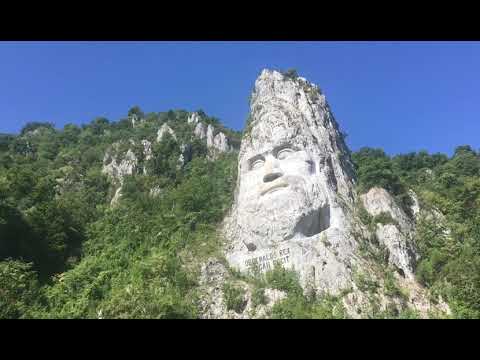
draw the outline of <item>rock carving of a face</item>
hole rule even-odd
[[[270,140],[264,139],[257,144],[253,143],[242,155],[240,159],[240,180],[237,199],[239,224],[251,237],[243,241],[249,250],[269,247],[275,244],[292,238],[297,235],[305,237],[311,236],[326,228],[324,211],[328,211],[328,204],[320,183],[319,168],[324,165],[324,159],[320,156],[310,153],[303,144],[300,136],[293,138],[291,129],[279,129]]]

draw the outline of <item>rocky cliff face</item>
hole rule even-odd
[[[264,70],[256,81],[250,104],[251,112],[239,150],[237,182],[233,207],[225,219],[221,232],[225,241],[224,254],[229,266],[217,259],[211,259],[202,267],[200,279],[203,295],[201,299],[202,318],[246,318],[267,316],[274,303],[285,298],[286,294],[278,290],[265,288],[266,303],[259,307],[253,304],[254,288],[246,281],[231,278],[228,266],[245,274],[252,271],[264,273],[279,265],[297,271],[302,287],[306,293],[339,295],[350,317],[365,317],[373,306],[415,309],[425,316],[433,309],[448,312],[448,307],[440,301],[438,305],[431,305],[428,294],[415,280],[414,272],[418,256],[414,244],[416,220],[425,213],[414,192],[410,192],[413,203],[409,216],[385,189],[373,188],[363,195],[356,194],[355,176],[349,150],[325,97],[317,86],[300,77],[290,77],[276,71]],[[177,129],[175,122],[163,123],[152,137],[158,142],[164,141],[166,134],[172,136],[181,148],[178,166],[183,166],[192,159],[192,139],[197,138],[204,142],[209,152],[208,158],[214,160],[218,154],[235,150],[226,134],[196,113],[191,113]],[[105,154],[103,172],[108,175],[117,188],[111,204],[120,200],[124,176],[146,173],[144,162],[153,158],[152,143],[144,139],[137,154],[131,149],[119,152],[117,143]],[[243,290],[244,296],[240,311],[227,310],[223,284],[232,281]],[[360,206],[370,219],[367,225],[360,215]],[[392,293],[392,280],[404,290]],[[150,195],[158,196],[163,189],[153,188]],[[434,210],[424,216],[440,216]],[[374,295],[366,284],[374,284]]]
[[[215,128],[210,124],[206,125],[201,122],[198,115],[192,115],[188,118],[189,123],[196,124],[194,130],[194,135],[200,139],[206,139],[206,143],[208,148],[214,152],[220,153],[232,151],[233,149],[228,138],[224,133],[220,131],[215,134]]]
[[[276,262],[298,270],[303,284],[311,283],[319,290],[338,292],[350,283],[352,267],[355,261],[356,242],[349,234],[351,212],[355,201],[353,169],[348,150],[324,96],[316,86],[301,78],[291,79],[275,71],[264,70],[256,81],[251,103],[251,119],[242,141],[239,156],[237,189],[234,208],[226,221],[225,236],[230,241],[227,251],[227,258],[231,265],[244,271],[253,266],[259,266],[261,270],[271,269]]]
[[[373,298],[357,279],[361,275],[379,284],[374,299],[381,308],[409,306],[425,316],[434,306],[430,304],[427,293],[414,279],[416,254],[413,242],[415,223],[395,202],[392,196],[383,189],[374,188],[360,197],[356,194],[354,173],[349,151],[324,95],[317,86],[302,78],[292,78],[276,71],[264,70],[257,79],[251,99],[251,114],[241,144],[238,163],[238,175],[234,204],[224,223],[225,253],[230,267],[245,273],[252,271],[266,272],[278,264],[297,271],[304,291],[335,294],[349,293],[342,299],[350,317],[362,317]],[[385,269],[378,271],[379,267],[364,253],[366,248],[387,249],[387,267],[397,270],[392,277],[409,293],[408,297],[388,294]],[[372,229],[361,222],[358,213],[359,202],[373,219],[383,219]],[[417,214],[420,209],[415,197],[412,212]],[[442,304],[444,312],[449,309]],[[224,312],[223,316],[231,316]]]
[[[132,175],[136,173],[138,168],[138,158],[130,148],[120,160],[116,155],[111,151],[118,148],[118,144],[114,144],[111,150],[106,152],[103,161],[103,167],[102,172],[108,176],[114,183],[121,186],[123,183],[124,177],[128,175]]]
[[[157,142],[160,142],[165,134],[168,133],[176,140],[177,140],[175,133],[165,122],[160,128],[158,131],[157,136]]]
[[[168,123],[163,123],[158,130],[156,134],[156,141],[161,142],[165,137],[167,133],[180,144],[180,155],[178,161],[178,166],[182,167],[192,159],[192,149],[191,140],[196,137],[205,142],[210,153],[209,158],[213,160],[221,153],[235,151],[235,150],[230,144],[230,140],[222,131],[218,131],[212,124],[205,125],[199,113],[193,112],[188,117],[185,122],[191,126],[191,133],[179,138],[175,130]],[[141,161],[131,148],[124,151],[120,151],[120,143],[113,144],[106,152],[103,161],[103,167],[102,172],[108,176],[116,189],[115,194],[111,201],[112,205],[118,202],[121,197],[121,188],[123,184],[124,177],[128,175],[143,174],[148,176],[145,162],[152,159],[152,143],[144,138],[141,142],[144,151],[140,154]],[[136,115],[132,115],[131,121],[134,128],[141,122]],[[129,140],[132,147],[136,144],[134,140]]]
[[[416,250],[413,243],[414,231],[414,223],[396,203],[393,197],[384,189],[376,187],[371,189],[368,193],[361,195],[361,199],[366,210],[372,216],[386,215],[387,223],[376,223],[375,234],[380,243],[388,249],[388,259],[389,263],[399,269],[400,273],[410,279],[414,279],[415,262],[417,258]]]

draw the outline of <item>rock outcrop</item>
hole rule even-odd
[[[351,284],[352,268],[355,261],[356,242],[349,234],[351,211],[355,200],[353,167],[342,135],[325,99],[318,87],[302,78],[290,79],[276,71],[264,70],[256,81],[251,103],[251,118],[240,147],[237,185],[233,209],[225,222],[225,236],[229,241],[226,252],[230,265],[245,272],[254,265],[265,271],[272,268],[276,262],[298,271],[302,284],[313,283],[317,290],[336,293]]]
[[[408,193],[410,197],[412,200],[412,205],[410,208],[411,211],[414,217],[416,218],[420,212],[420,206],[418,198],[416,194],[413,190],[410,189]]]
[[[194,112],[188,117],[187,122],[189,124],[196,124],[200,121],[200,117],[198,113]]]
[[[182,144],[180,147],[181,154],[180,154],[178,162],[180,167],[181,167],[188,163],[192,158],[192,148],[191,144]]]
[[[210,123],[207,127],[206,133],[206,137],[207,147],[209,148],[213,147],[213,130],[214,130],[212,125]]]
[[[194,130],[194,135],[199,138],[202,139],[204,139],[206,136],[206,130],[203,124],[204,123],[198,122]]]
[[[265,304],[254,304],[253,297],[253,289],[251,285],[241,280],[232,280],[229,276],[228,271],[222,263],[214,259],[210,259],[202,266],[199,284],[202,289],[199,306],[201,310],[201,317],[207,319],[217,319],[215,318],[233,319],[266,318],[275,303],[282,300],[287,296],[285,292],[276,289],[264,288]],[[228,309],[223,288],[227,282],[231,282],[237,287],[243,289],[242,304],[238,309]]]
[[[138,121],[139,120],[136,114],[132,114],[131,117],[131,119],[132,127],[135,128],[136,124]]]
[[[250,118],[241,143],[238,164],[238,176],[233,207],[224,222],[225,255],[230,267],[245,273],[253,270],[263,272],[273,269],[276,264],[297,271],[304,292],[327,293],[342,296],[344,306],[351,317],[364,317],[368,308],[395,309],[413,308],[425,318],[432,308],[449,311],[443,302],[436,307],[430,303],[427,292],[415,281],[414,272],[417,257],[412,239],[415,231],[415,220],[407,215],[384,189],[374,188],[359,198],[355,189],[355,177],[349,151],[324,95],[317,86],[300,77],[294,78],[275,71],[264,70],[256,81],[250,104]],[[385,272],[392,268],[398,270],[393,273],[395,281],[410,295],[389,295]],[[365,245],[388,249],[388,267],[365,253]],[[372,218],[382,218],[373,230],[361,222],[358,213],[359,200]],[[360,274],[377,284],[373,295],[359,279]],[[223,311],[214,311],[211,316],[228,316]],[[418,201],[414,202],[413,214],[420,211]],[[366,244],[374,235],[379,242]]]
[[[219,151],[222,152],[227,152],[231,149],[229,145],[228,140],[224,133],[220,132],[214,137],[213,142],[213,147]]]
[[[106,153],[103,160],[103,164],[102,173],[107,175],[116,189],[115,193],[110,203],[111,206],[116,205],[122,196],[121,192],[125,176],[136,174],[138,171],[138,158],[130,148],[125,154],[118,154],[119,143],[115,143]],[[123,159],[119,157],[123,155]]]
[[[115,205],[120,199],[122,195],[121,191],[124,181],[125,176],[139,174],[147,175],[147,170],[144,162],[149,160],[153,157],[152,150],[152,143],[147,140],[142,140],[141,142],[143,149],[140,154],[136,155],[133,148],[136,144],[134,140],[129,140],[131,148],[123,152],[120,149],[122,144],[118,143],[114,143],[106,152],[103,161],[102,173],[107,175],[115,188],[116,188],[115,193],[111,201],[111,205]]]
[[[392,196],[384,188],[374,187],[367,193],[360,196],[364,207],[371,216],[378,216],[383,214],[391,223],[377,223],[375,231],[376,236],[379,242],[387,248],[389,253],[389,263],[399,269],[400,273],[410,279],[414,279],[415,262],[417,258],[416,251],[413,244],[414,228],[414,223],[397,204]]]
[[[137,172],[138,164],[138,158],[130,148],[124,155],[122,158],[117,157],[121,154],[113,154],[111,150],[106,152],[103,160],[103,164],[102,173],[106,174],[114,183],[121,186],[123,183],[124,177],[128,175],[132,175]],[[119,146],[112,146],[113,150],[117,149]]]
[[[149,161],[152,157],[152,144],[150,141],[146,140],[142,140],[141,142],[144,148],[143,155],[144,153],[145,159],[145,160]]]
[[[206,139],[207,148],[214,152],[220,153],[224,152],[228,152],[233,150],[232,146],[230,145],[228,137],[224,133],[220,131],[216,134],[215,128],[210,124],[206,125],[201,122],[201,118],[195,112],[188,118],[188,122],[191,123],[196,124],[193,133],[197,138],[202,139]],[[193,116],[196,115],[196,117]]]
[[[157,136],[157,142],[160,142],[165,134],[168,133],[176,140],[177,140],[177,138],[174,131],[166,124],[168,123],[164,123],[160,128],[158,131]]]

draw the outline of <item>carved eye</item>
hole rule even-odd
[[[262,159],[257,159],[253,161],[252,162],[250,166],[250,169],[253,170],[257,169],[263,166],[264,162],[264,160]]]
[[[292,152],[293,154],[293,150],[289,148],[287,148],[280,150],[277,154],[277,159],[282,160],[287,158]]]

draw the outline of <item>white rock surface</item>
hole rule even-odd
[[[206,144],[208,149],[212,152],[217,153],[228,152],[232,150],[231,146],[229,144],[229,140],[223,132],[219,132],[214,136],[215,131],[214,127],[210,124],[206,127],[202,122],[198,122],[194,130],[194,135],[200,139],[206,139]],[[215,159],[215,156],[211,157]]]
[[[168,133],[176,140],[177,140],[176,136],[173,130],[165,123],[159,128],[157,135],[157,142],[160,142],[165,134]]]
[[[223,132],[220,132],[214,137],[213,142],[213,147],[219,151],[222,152],[226,152],[230,151],[230,147],[228,143],[228,139],[227,138]]]
[[[161,194],[162,190],[160,187],[156,186],[151,189],[150,190],[149,195],[152,197],[157,197]]]
[[[112,199],[110,203],[111,206],[113,206],[117,205],[119,201],[122,196],[121,189],[122,191],[122,187],[120,186],[116,191],[113,198]]]
[[[138,158],[135,154],[132,149],[128,149],[125,154],[120,154],[119,151],[120,143],[114,143],[106,152],[103,161],[102,173],[107,175],[117,189],[115,194],[111,201],[111,205],[117,204],[121,196],[121,191],[125,176],[137,174],[143,172],[144,176],[148,174],[145,166],[142,167]],[[152,144],[147,140],[142,140],[141,143],[143,147],[143,158],[146,162],[151,159],[153,155],[152,152]],[[130,139],[129,141],[132,146],[135,146],[135,141]]]
[[[197,124],[200,120],[200,116],[195,112],[194,112],[188,117],[187,122],[187,123],[192,124]]]
[[[144,152],[145,160],[149,161],[152,157],[152,145],[150,141],[146,140],[142,140],[141,142],[144,148]]]
[[[138,123],[138,118],[136,114],[132,114],[131,117],[131,119],[132,127],[135,128],[137,121]]]
[[[194,135],[199,138],[202,139],[206,137],[206,131],[205,127],[203,123],[199,122],[196,126],[194,130]]]
[[[414,234],[414,223],[396,203],[393,197],[384,188],[374,187],[368,193],[361,195],[361,199],[365,208],[370,215],[376,216],[384,212],[389,214],[399,225],[389,224],[376,224],[376,234],[378,239],[381,244],[385,245],[389,252],[389,262],[393,265],[402,270],[403,274],[410,279],[414,278],[415,261],[417,256],[413,243],[412,238]]]
[[[212,125],[210,123],[207,128],[206,135],[207,143],[207,147],[209,148],[213,147],[214,143],[214,140],[213,135],[214,129]]]
[[[323,95],[316,86],[300,79],[292,80],[275,71],[264,70],[256,81],[251,103],[251,122],[242,140],[239,157],[237,186],[234,205],[230,215],[225,222],[225,236],[229,242],[226,252],[230,265],[244,271],[256,263],[264,271],[273,267],[274,261],[299,271],[302,284],[313,283],[317,289],[335,293],[351,283],[351,271],[355,258],[356,241],[349,235],[350,224],[349,217],[355,198],[353,187],[353,170],[348,150]]]
[[[408,192],[408,193],[411,198],[413,203],[411,207],[412,215],[413,213],[414,217],[417,217],[420,212],[420,207],[417,195],[416,194],[411,188]]]
[[[387,213],[400,224],[400,229],[404,232],[410,232],[413,230],[413,226],[412,222],[401,208],[397,204],[394,199],[385,189],[378,187],[373,187],[365,194],[361,195],[362,202],[369,214],[375,217],[383,212]]]
[[[286,298],[287,294],[281,290],[267,288],[264,292],[266,299],[266,304],[254,306],[252,299],[253,289],[250,285],[242,281],[231,279],[225,266],[217,260],[213,259],[209,259],[201,268],[199,283],[201,288],[199,306],[201,310],[201,318],[226,319],[236,319],[263,318],[267,316],[274,304]],[[239,312],[227,309],[226,303],[223,291],[223,285],[229,280],[234,286],[243,288],[245,293],[243,297],[244,301],[244,305]]]
[[[104,157],[103,164],[102,173],[106,174],[113,181],[118,184],[122,185],[125,175],[132,175],[137,172],[138,162],[137,158],[131,149],[129,149],[122,160],[118,160],[116,156],[112,155],[108,150]]]
[[[192,157],[192,148],[191,144],[182,144],[180,147],[181,154],[180,155],[178,161],[178,166],[181,167],[183,166],[190,161],[191,161]]]

